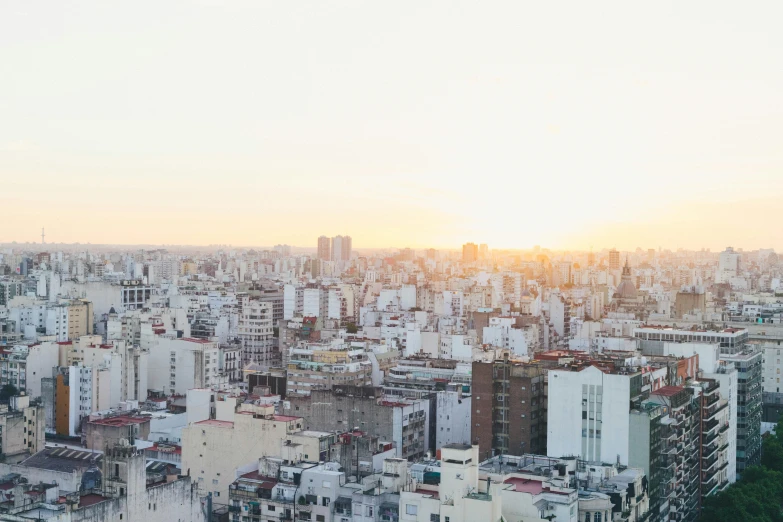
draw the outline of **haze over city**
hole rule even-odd
[[[52,241],[133,244],[311,244],[315,224],[335,234],[350,229],[357,245],[455,248],[472,239],[501,248],[677,247],[722,249],[727,244],[749,248],[783,247],[774,227],[759,226],[783,190],[782,68],[775,66],[783,50],[777,22],[783,14],[780,2],[759,2],[741,10],[734,2],[634,4],[625,2],[556,4],[515,2],[413,2],[384,4],[356,2],[150,2],[123,4],[88,1],[77,4],[6,2],[0,18],[0,171],[3,177],[1,218],[16,225],[2,228],[0,241],[33,241],[45,225]]]

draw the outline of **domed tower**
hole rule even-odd
[[[616,290],[613,297],[617,299],[635,299],[638,297],[638,293],[632,277],[630,267],[628,263],[628,257],[622,270],[621,281]]]

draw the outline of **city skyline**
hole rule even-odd
[[[595,244],[630,249],[641,243],[672,248],[783,247],[773,227],[761,226],[783,189],[780,115],[783,72],[774,65],[782,49],[775,22],[783,6],[769,1],[755,9],[741,9],[731,3],[631,5],[619,2],[604,10],[576,3],[564,15],[556,6],[500,2],[490,9],[477,4],[410,4],[410,11],[382,5],[308,3],[307,8],[239,1],[222,4],[206,1],[181,5],[154,5],[154,19],[143,10],[89,1],[80,11],[55,4],[6,8],[0,21],[2,60],[0,155],[4,200],[0,217],[16,227],[1,234],[0,241],[34,239],[45,225],[52,241],[106,243],[312,243],[313,229],[350,230],[357,246],[455,247],[477,238],[499,249],[538,245],[586,249]]]
[[[47,251],[47,246],[59,249],[66,247],[88,246],[99,248],[110,247],[122,250],[139,247],[187,249],[253,249],[274,250],[276,246],[286,246],[305,254],[319,254],[318,245],[301,245],[284,243],[272,244],[232,244],[224,243],[202,244],[170,243],[103,243],[81,242],[63,242],[5,241],[0,240],[0,247],[40,247],[35,250]],[[777,252],[773,247],[744,248],[735,244],[727,244],[714,249],[707,247],[691,248],[681,247],[673,248],[639,245],[627,248],[620,248],[615,245],[596,245],[586,248],[557,248],[547,245],[534,245],[527,247],[514,247],[502,248],[473,241],[477,246],[486,245],[489,251],[508,253],[522,252],[527,253],[539,251],[543,252],[580,254],[605,253],[615,250],[621,254],[640,253],[646,254],[650,249],[656,252],[704,252],[716,255],[730,247],[741,253],[771,250]],[[358,252],[366,251],[373,252],[411,249],[417,253],[423,253],[428,249],[459,254],[463,251],[464,244],[440,247],[432,246],[390,245],[375,247],[361,245],[351,250]]]

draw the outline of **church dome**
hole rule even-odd
[[[621,281],[616,289],[613,297],[621,299],[636,299],[638,295],[637,289],[634,284],[629,265],[626,258],[626,262],[622,272]]]
[[[623,280],[618,286],[615,292],[614,296],[621,299],[633,299],[637,298],[638,294],[637,290],[635,286],[632,281],[628,280]]]

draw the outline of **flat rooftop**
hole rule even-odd
[[[205,426],[210,426],[224,428],[233,428],[234,423],[230,421],[226,421],[211,419],[204,420],[194,423],[194,425]]]
[[[673,396],[681,392],[685,388],[678,386],[666,386],[654,391],[650,394],[668,397]]]
[[[150,422],[149,416],[135,417],[137,416],[124,416],[120,416],[103,418],[89,421],[89,423],[93,424],[118,427],[141,424],[143,423]]]

